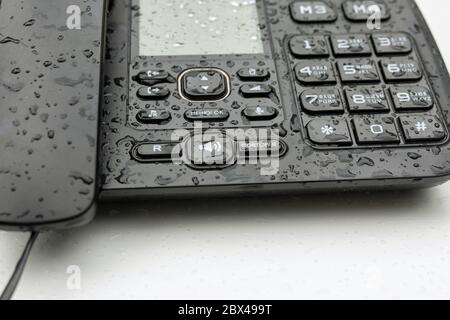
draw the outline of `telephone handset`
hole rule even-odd
[[[88,222],[94,216],[99,185],[98,178],[98,155],[99,111],[103,88],[102,68],[104,47],[105,5],[103,0],[72,1],[68,0],[23,1],[0,1],[0,223],[3,229],[44,230],[48,228],[65,228]]]
[[[435,186],[448,180],[450,172],[449,130],[450,86],[449,74],[431,34],[414,1],[406,0],[277,0],[215,0],[195,1],[169,0],[83,1],[55,0],[18,2],[13,0],[2,0],[0,4],[0,223],[2,228],[17,230],[42,230],[82,225],[94,217],[97,200],[183,197],[188,196],[240,196],[309,191],[415,188]]]

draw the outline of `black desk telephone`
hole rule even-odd
[[[449,124],[450,76],[431,34],[415,3],[407,0],[362,1],[342,0],[307,1],[299,0],[209,0],[197,1],[163,0],[104,1],[100,0],[48,0],[32,1],[2,0],[0,4],[0,226],[9,230],[37,231],[77,226],[89,222],[94,216],[98,200],[125,198],[245,195],[330,190],[349,190],[430,187],[447,181],[450,171]]]

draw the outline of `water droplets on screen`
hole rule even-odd
[[[140,0],[139,33],[139,54],[143,56],[196,55],[236,54],[260,54],[264,52],[262,37],[255,0]]]

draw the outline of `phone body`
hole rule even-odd
[[[58,184],[65,185],[67,171],[80,173],[70,186],[84,181],[80,177],[92,177],[90,191],[84,190],[92,201],[116,199],[266,195],[280,193],[433,187],[448,180],[450,156],[448,122],[450,80],[448,72],[431,33],[413,0],[383,1],[295,1],[291,0],[269,1],[204,1],[199,5],[195,2],[152,0],[111,1],[107,4],[95,1],[98,10],[95,35],[102,44],[90,59],[101,62],[95,70],[95,83],[104,83],[90,89],[102,93],[103,99],[91,103],[91,112],[97,106],[96,126],[81,129],[92,133],[85,157],[97,159],[98,169],[90,162],[84,169],[74,170],[72,163],[81,163],[66,157],[75,153],[74,149],[59,153],[62,170],[66,165],[66,175],[58,175]],[[0,217],[3,225],[13,227],[70,226],[70,221],[88,222],[92,217],[86,204],[68,217],[55,215],[63,224],[35,219],[22,223],[15,207],[9,208],[9,216]],[[67,192],[53,197],[68,207],[87,195],[77,195],[68,187]],[[5,199],[22,200],[3,183],[1,193]],[[40,203],[36,200],[22,205],[28,208]],[[19,98],[8,94],[9,104]],[[100,21],[101,13],[109,12],[106,19]],[[80,41],[93,41],[79,34]],[[38,183],[42,177],[36,173]]]

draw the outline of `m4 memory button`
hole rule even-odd
[[[352,140],[347,122],[345,119],[336,117],[325,117],[313,120],[308,123],[307,128],[307,132],[310,140],[314,143],[320,145],[338,145],[336,146],[350,145],[352,144]]]
[[[390,15],[385,3],[381,0],[358,1],[348,0],[343,3],[343,8],[346,18],[352,21],[370,21],[371,17],[378,13],[380,20],[385,20],[390,18]]]
[[[426,141],[440,141],[444,139],[446,135],[444,127],[441,121],[435,116],[409,115],[411,116],[406,116],[400,117],[400,122],[406,141],[410,143]]]
[[[400,141],[398,133],[396,127],[394,119],[390,117],[370,116],[366,116],[362,117],[355,117],[353,120],[354,127],[356,132],[356,136],[359,144],[367,144],[390,143],[399,143]]]
[[[227,120],[229,116],[229,112],[227,110],[220,108],[206,108],[202,109],[191,109],[186,111],[185,114],[185,118],[190,121],[223,121]]]
[[[244,109],[243,114],[248,120],[255,121],[259,121],[270,120],[274,118],[278,115],[278,111],[273,107],[267,106],[258,106],[256,107],[248,107]]]

